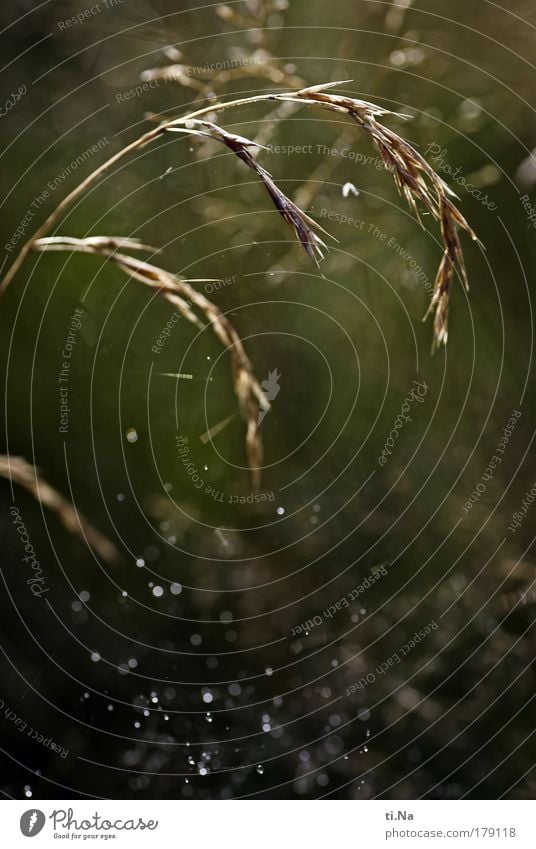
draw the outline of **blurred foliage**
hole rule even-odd
[[[42,6],[20,0],[1,10],[4,26],[28,12],[5,36],[1,102],[23,83],[29,92],[2,121],[2,245],[8,242],[35,199],[58,180],[32,220],[31,230],[88,171],[141,131],[147,113],[181,114],[214,98],[254,94],[297,81],[353,80],[342,89],[413,117],[388,120],[423,152],[436,144],[444,161],[497,205],[494,212],[445,174],[486,251],[465,242],[471,290],[453,292],[449,347],[430,357],[431,324],[422,322],[430,292],[390,241],[394,239],[432,282],[442,250],[436,232],[411,218],[388,175],[362,160],[375,153],[357,128],[335,115],[257,106],[222,114],[223,126],[273,145],[311,145],[311,152],[288,156],[264,150],[258,156],[284,189],[337,238],[319,272],[305,257],[249,172],[213,143],[169,138],[116,168],[67,214],[57,232],[75,236],[108,234],[138,237],[162,249],[161,265],[191,277],[232,278],[211,296],[240,332],[259,379],[278,369],[281,391],[263,425],[266,464],[262,487],[275,499],[252,504],[239,416],[206,445],[196,437],[236,410],[227,358],[212,336],[180,322],[159,356],[151,351],[170,316],[169,306],[97,258],[50,254],[31,257],[3,299],[0,312],[6,435],[0,451],[23,455],[122,549],[122,562],[109,570],[24,492],[14,493],[50,585],[47,603],[36,603],[26,589],[19,544],[9,516],[10,487],[1,483],[3,553],[3,701],[70,751],[67,759],[34,744],[3,720],[2,789],[19,798],[28,784],[35,798],[102,797],[225,798],[253,794],[269,797],[431,798],[531,798],[534,794],[534,562],[531,515],[513,535],[507,528],[534,480],[533,326],[534,232],[519,195],[535,193],[532,53],[536,16],[530,0],[514,0],[504,9],[485,0],[388,4],[369,0],[254,2],[178,10],[166,0],[131,0],[61,32],[57,24],[80,10],[68,1]],[[58,372],[74,308],[85,309],[70,370],[70,433],[58,435]],[[380,563],[388,573],[349,607],[299,639],[291,630],[352,591]],[[376,462],[414,379],[429,387],[383,469]],[[399,663],[351,696],[346,689],[379,667],[432,620],[440,626]],[[522,412],[499,467],[470,511],[462,509],[487,469],[514,409]],[[189,437],[192,457],[212,495],[193,487],[175,448],[178,432]],[[166,79],[125,100],[144,71],[181,64],[183,79]],[[106,146],[65,176],[66,167],[102,138]],[[364,221],[363,230],[325,219],[323,209]],[[241,73],[205,72],[201,69],[232,61]],[[322,146],[353,152],[354,157],[318,153]],[[343,197],[342,186],[349,181],[359,192]],[[162,376],[177,372],[192,374],[191,381]]]

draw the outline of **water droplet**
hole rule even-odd
[[[160,597],[163,595],[164,591],[162,587],[160,586],[155,586],[152,591],[153,595],[156,597]]]
[[[181,593],[182,591],[182,586],[178,583],[172,583],[170,587],[170,591],[173,595],[177,595]]]
[[[281,507],[278,507],[276,511],[278,515],[284,515],[285,511],[285,508]]]
[[[258,764],[256,768],[256,772],[261,775],[265,774],[264,773],[264,767],[260,764]]]
[[[24,793],[25,797],[29,798],[32,797],[33,793],[31,787],[28,785],[27,784],[24,788]]]
[[[213,701],[213,695],[209,692],[205,692],[202,697],[204,703],[209,704]]]
[[[100,654],[97,652],[93,652],[91,655],[91,660],[94,662],[99,662],[101,658]]]
[[[345,199],[352,193],[355,197],[359,196],[359,191],[352,182],[346,182],[342,188],[342,194]]]
[[[138,440],[138,435],[137,431],[133,428],[128,428],[126,432],[126,437],[128,442],[131,443],[136,443]]]

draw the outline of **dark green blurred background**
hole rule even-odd
[[[239,415],[208,445],[197,437],[236,410],[227,354],[209,330],[200,333],[181,317],[159,355],[151,350],[174,309],[96,257],[45,254],[30,257],[0,302],[0,336],[5,425],[0,452],[23,456],[117,545],[122,558],[110,568],[23,489],[13,491],[51,590],[42,600],[31,597],[10,512],[10,482],[2,481],[2,702],[69,753],[65,758],[28,738],[2,710],[1,788],[6,797],[227,798],[256,794],[266,798],[420,798],[532,798],[536,789],[534,723],[534,511],[513,533],[508,527],[534,482],[533,285],[535,242],[527,204],[536,202],[534,79],[535,9],[530,0],[513,0],[504,9],[488,0],[390,3],[361,0],[232,3],[227,7],[127,0],[66,28],[58,25],[89,7],[76,2],[15,2],[3,8],[1,106],[23,85],[27,91],[1,120],[2,252],[6,265],[13,256],[6,248],[30,207],[36,211],[25,237],[86,174],[144,130],[146,113],[178,114],[206,104],[207,85],[223,98],[346,79],[340,91],[412,116],[413,120],[382,119],[418,147],[459,195],[461,209],[483,243],[483,250],[462,235],[471,287],[467,295],[458,281],[452,297],[449,346],[431,357],[432,322],[422,323],[442,249],[436,225],[414,220],[388,174],[364,159],[376,155],[369,140],[340,115],[305,109],[276,114],[269,103],[221,114],[224,127],[273,145],[311,145],[310,151],[287,155],[263,150],[258,157],[283,189],[337,237],[319,271],[311,264],[250,172],[221,146],[173,136],[139,152],[100,180],[54,231],[63,235],[132,235],[163,249],[154,262],[186,276],[233,279],[210,295],[238,330],[260,380],[277,368],[281,390],[262,425],[266,462],[261,488],[271,499],[253,504]],[[59,371],[74,309],[84,310],[71,361],[69,433],[59,433]],[[349,606],[297,639],[291,630],[350,592],[381,563],[388,572]],[[428,386],[383,468],[377,459],[415,379]],[[125,100],[144,72],[173,62],[207,71],[157,85]],[[482,478],[514,410],[522,412],[501,461],[476,504],[463,508]],[[385,674],[374,672],[431,621],[439,627]],[[193,487],[175,446],[176,434],[186,435],[204,488]],[[360,228],[326,218],[329,211],[365,222]],[[227,79],[219,67],[233,59],[242,71]],[[455,181],[461,175],[481,193],[480,200]],[[100,149],[70,171],[70,164],[98,143]],[[347,696],[347,688],[369,674],[372,682]]]

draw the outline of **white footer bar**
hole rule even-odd
[[[134,846],[168,848],[194,845],[217,849],[293,849],[333,849],[390,847],[462,849],[475,849],[480,846],[499,846],[514,849],[536,849],[535,802],[527,801],[289,801],[279,800],[257,801],[169,801],[165,800],[105,801],[37,801],[32,806],[28,801],[4,801],[0,808],[2,846],[60,847],[69,844],[123,847]]]

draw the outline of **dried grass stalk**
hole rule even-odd
[[[197,292],[189,283],[157,267],[136,259],[120,251],[145,249],[138,240],[101,237],[78,239],[63,237],[44,238],[66,209],[90,187],[103,173],[132,152],[146,146],[168,132],[188,133],[213,139],[225,145],[260,178],[272,201],[310,258],[318,264],[326,245],[315,231],[327,232],[280,190],[270,173],[257,162],[251,150],[262,148],[257,142],[229,132],[206,118],[221,111],[261,102],[307,105],[345,114],[371,137],[400,192],[418,217],[420,206],[440,223],[444,252],[436,278],[429,311],[434,312],[434,347],[447,343],[449,303],[455,272],[459,273],[466,287],[467,278],[458,229],[466,230],[474,240],[475,234],[451,199],[455,195],[424,158],[405,139],[378,121],[386,116],[398,114],[369,102],[333,93],[328,90],[343,83],[337,82],[303,88],[293,92],[260,95],[210,105],[180,118],[166,120],[118,152],[88,176],[64,198],[22,248],[0,284],[0,296],[5,290],[31,250],[74,250],[101,255],[113,261],[127,273],[156,289],[196,326],[203,326],[190,305],[194,304],[205,315],[219,339],[231,353],[234,388],[247,429],[246,444],[248,459],[255,485],[259,483],[259,467],[262,461],[262,445],[257,426],[259,406],[266,407],[268,403],[253,373],[251,364],[233,327],[212,302]]]
[[[132,152],[151,143],[167,131],[194,132],[198,135],[207,135],[225,144],[260,177],[274,203],[310,257],[316,262],[321,258],[324,244],[314,231],[321,228],[277,187],[271,175],[256,162],[250,150],[256,143],[230,133],[210,122],[200,119],[227,109],[263,102],[293,103],[318,107],[347,115],[371,136],[399,190],[416,214],[420,205],[440,223],[444,252],[437,275],[429,311],[434,312],[434,347],[446,343],[449,302],[455,271],[459,272],[466,286],[467,280],[458,230],[463,228],[476,240],[474,233],[451,199],[455,194],[419,153],[402,137],[382,124],[378,119],[398,114],[369,102],[332,93],[328,90],[343,83],[335,82],[300,89],[294,92],[261,95],[212,104],[180,118],[164,121],[111,157],[68,194],[21,250],[0,285],[0,296],[11,281],[35,242],[46,234],[71,204],[108,169]]]
[[[90,522],[69,501],[42,478],[38,469],[26,461],[23,457],[0,455],[0,477],[13,481],[31,493],[38,502],[54,512],[68,531],[76,535],[85,542],[105,561],[109,563],[117,561],[119,557],[119,553],[111,541],[92,526]]]
[[[201,330],[205,327],[193,310],[192,305],[198,308],[206,318],[220,342],[230,351],[233,385],[242,417],[246,424],[246,451],[254,488],[260,485],[260,469],[263,459],[263,449],[258,426],[260,408],[269,408],[269,403],[253,372],[251,363],[245,352],[241,341],[235,329],[215,304],[195,289],[192,283],[216,281],[198,280],[188,281],[158,267],[118,251],[118,248],[144,249],[138,241],[125,238],[95,237],[84,239],[53,237],[38,240],[33,248],[40,251],[61,250],[77,251],[99,255],[113,262],[127,274],[159,292],[169,302],[180,311],[185,318]]]

